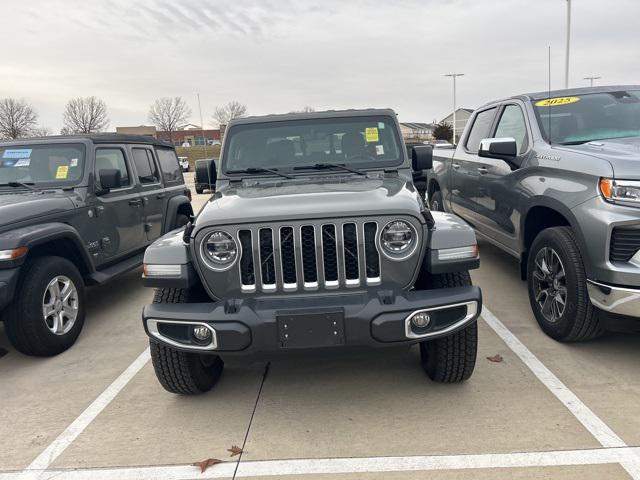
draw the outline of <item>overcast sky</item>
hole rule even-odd
[[[200,93],[205,124],[209,126],[214,106],[236,99],[246,104],[250,114],[281,113],[312,105],[316,110],[336,108],[389,107],[396,109],[402,121],[430,121],[443,119],[452,109],[452,84],[443,74],[454,71],[466,73],[458,82],[458,106],[473,108],[493,98],[547,89],[547,46],[552,46],[552,88],[563,87],[566,0],[312,0],[308,1],[270,0],[0,0],[2,55],[0,62],[0,97],[26,98],[36,108],[41,124],[59,132],[63,107],[70,97],[95,95],[106,101],[113,131],[116,126],[146,124],[149,105],[160,96],[184,96],[194,112],[192,121],[199,124],[196,93]],[[640,0],[573,0],[571,86],[586,86],[585,75],[600,75],[607,84],[640,83]]]

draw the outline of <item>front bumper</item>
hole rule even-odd
[[[376,290],[345,294],[248,298],[209,303],[157,304],[147,305],[142,312],[145,331],[155,340],[181,350],[213,353],[246,354],[275,351],[284,349],[366,345],[375,346],[410,344],[449,335],[476,321],[482,306],[481,292],[478,287],[471,286],[427,291],[394,292],[387,290]],[[418,311],[427,311],[431,319],[429,326],[422,329],[411,328],[411,316]],[[211,340],[204,345],[193,337],[193,327],[204,326],[211,331]]]
[[[640,318],[640,288],[629,288],[609,285],[593,281],[588,281],[587,286],[589,296],[593,305],[606,312],[613,314]]]

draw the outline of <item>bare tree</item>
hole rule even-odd
[[[104,101],[94,96],[89,97],[79,97],[71,99],[67,104],[63,116],[63,123],[67,130],[72,133],[93,133],[103,131],[109,124],[106,105]]]
[[[34,137],[44,137],[48,136],[52,134],[52,130],[48,127],[44,126],[40,126],[35,128],[31,130],[30,135]]]
[[[164,97],[155,100],[154,104],[150,108],[148,115],[148,120],[154,125],[161,130],[168,133],[170,142],[173,139],[171,133],[181,126],[184,125],[192,114],[192,112],[182,97]]]
[[[13,139],[28,136],[35,125],[37,120],[37,115],[33,108],[23,99],[19,100],[11,98],[5,98],[0,100],[0,138]]]
[[[304,106],[302,109],[298,110],[294,110],[289,113],[304,113],[315,112],[315,110],[313,107],[306,105],[308,106]]]
[[[224,105],[216,107],[213,116],[213,120],[220,125],[226,125],[232,120],[236,118],[241,118],[247,116],[247,109],[246,105],[234,100]]]

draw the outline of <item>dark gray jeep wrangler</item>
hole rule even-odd
[[[430,213],[412,182],[412,171],[419,172],[431,166],[431,146],[414,147],[411,160],[403,143],[395,113],[391,110],[351,110],[247,118],[231,122],[225,134],[215,194],[183,232],[172,232],[150,246],[145,253],[145,285],[157,288],[154,304],[146,306],[143,313],[144,328],[149,336],[153,363],[159,381],[170,392],[189,394],[207,391],[216,383],[223,369],[223,357],[284,350],[359,345],[382,346],[419,344],[423,367],[432,380],[455,383],[469,378],[475,366],[477,343],[477,317],[481,309],[481,291],[472,285],[468,270],[480,265],[474,231],[452,214]]]
[[[164,233],[186,224],[192,213],[189,190],[185,186],[181,170],[173,147],[148,137],[103,134],[99,135],[50,137],[0,143],[0,313],[8,338],[18,350],[26,354],[45,356],[62,352],[74,343],[83,326],[85,314],[84,285],[98,285],[141,265],[144,249]]]

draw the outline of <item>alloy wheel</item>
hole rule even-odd
[[[46,287],[43,297],[42,309],[45,324],[50,331],[56,335],[64,335],[72,329],[77,319],[79,306],[79,297],[78,292],[73,282],[68,277],[60,275],[52,279]]]
[[[535,259],[535,269],[533,273],[533,289],[536,301],[544,318],[551,323],[557,322],[562,316],[566,308],[567,298],[566,273],[560,257],[554,249],[549,247],[544,247],[537,252]]]

